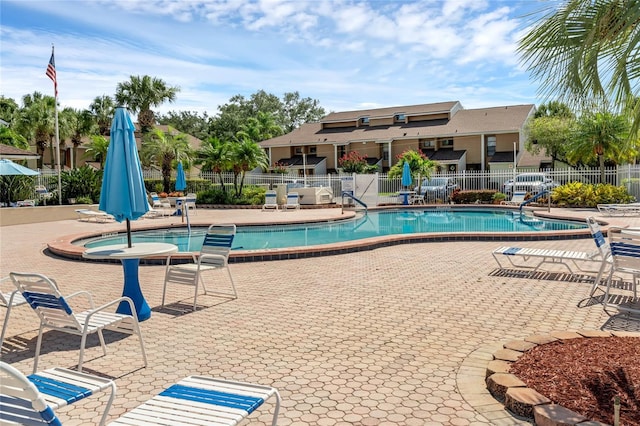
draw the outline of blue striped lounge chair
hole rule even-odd
[[[62,332],[81,336],[80,352],[78,366],[78,371],[82,371],[82,367],[87,336],[97,332],[104,355],[106,355],[106,346],[102,331],[106,329],[127,334],[136,334],[139,340],[144,361],[145,368],[147,361],[143,340],[133,303],[129,297],[121,297],[98,307],[95,306],[91,294],[85,291],[76,292],[66,297],[61,295],[54,281],[41,274],[11,272],[9,275],[13,282],[24,298],[40,318],[40,324],[35,355],[33,372],[36,373],[41,348],[43,332],[45,328],[56,330]],[[90,309],[75,314],[68,301],[77,296],[85,296]],[[119,314],[111,311],[111,307],[121,302],[129,304],[131,315]]]
[[[8,284],[11,283],[10,277],[5,277],[0,280],[0,304],[6,307],[5,317],[0,338],[0,348],[2,346],[6,332],[10,315],[12,308],[27,303],[21,293],[14,287],[9,290]]]
[[[0,361],[0,424],[7,425],[62,425],[54,410],[75,403],[98,392],[110,389],[111,394],[101,418],[100,425],[104,425],[109,411],[116,394],[116,385],[112,380],[76,371],[60,368],[52,368],[39,373],[26,376],[9,364]]]
[[[277,194],[275,190],[268,190],[265,194],[265,201],[262,208],[262,211],[273,209],[274,211],[278,211],[279,207],[277,201]]]
[[[612,264],[606,284],[606,288],[603,303],[604,309],[613,308],[621,312],[628,313],[640,314],[640,299],[638,299],[637,282],[640,275],[640,232],[636,229],[631,230],[627,229],[619,229],[613,228],[609,230],[609,244],[611,248]],[[629,287],[625,287],[616,291],[615,295],[611,293],[612,277],[617,273],[631,275],[632,279]]]
[[[287,194],[286,203],[282,206],[282,210],[284,211],[291,210],[296,210],[300,209],[300,201],[299,203],[300,198],[298,193],[296,192],[291,192]]]
[[[611,258],[609,246],[601,231],[597,221],[592,217],[588,217],[586,221],[589,226],[591,234],[596,246],[595,250],[590,252],[555,249],[547,249],[507,246],[500,246],[491,253],[501,269],[509,269],[513,268],[528,271],[527,275],[531,276],[545,264],[560,264],[565,266],[573,276],[572,266],[582,272],[593,272],[597,274],[589,296],[592,296],[600,283],[606,268],[611,262]],[[595,263],[599,264],[599,270],[583,269],[583,262]],[[508,265],[503,265],[499,259],[507,259]],[[521,262],[513,261],[520,258]]]
[[[208,424],[212,425],[229,426],[236,425],[262,405],[265,401],[275,395],[276,400],[272,422],[272,426],[276,426],[281,400],[279,393],[275,388],[254,384],[212,378],[201,376],[189,376],[168,388],[142,405],[135,408],[110,424],[110,426],[163,425],[184,424],[195,425]]]

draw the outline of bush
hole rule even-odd
[[[491,203],[496,192],[495,190],[456,190],[451,194],[451,199],[454,203],[459,204],[488,203]]]
[[[102,171],[97,171],[87,165],[83,165],[82,167],[63,172],[61,173],[62,195],[62,200],[75,199],[83,198],[93,200],[99,200],[101,188]]]
[[[495,192],[492,196],[492,200],[495,202],[499,202],[505,200],[507,196],[504,193],[500,192]]]
[[[579,182],[571,182],[554,189],[552,193],[552,201],[559,206],[574,207],[595,207],[599,204],[618,203],[627,203],[634,202],[635,198],[627,192],[626,188],[622,186],[616,186],[609,184],[590,184]]]

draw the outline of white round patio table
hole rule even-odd
[[[136,312],[139,321],[143,321],[151,317],[151,310],[141,291],[138,272],[140,259],[148,257],[168,254],[177,252],[179,248],[175,245],[166,243],[136,243],[127,248],[127,244],[121,244],[104,246],[87,249],[83,254],[83,258],[99,260],[114,259],[120,260],[123,266],[124,276],[123,290],[122,295],[130,298],[133,302]],[[128,303],[120,303],[116,312],[123,314],[132,315]]]

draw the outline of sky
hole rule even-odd
[[[153,109],[157,112],[188,111],[216,116],[219,107],[238,94],[247,98],[261,89],[282,98],[285,93],[298,91],[301,97],[316,99],[326,111],[343,111],[459,100],[465,108],[541,103],[536,84],[518,59],[517,43],[541,12],[555,3],[543,0],[427,0],[419,1],[365,0],[4,0],[0,1],[0,94],[20,102],[23,96],[37,91],[53,96],[53,82],[44,74],[54,45],[60,107],[87,108],[96,96],[114,95],[118,83],[128,81],[131,75],[150,75],[180,89],[176,101]]]

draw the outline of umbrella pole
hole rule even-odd
[[[131,230],[130,219],[127,218],[126,220],[127,238],[128,248],[130,248],[132,247],[131,236]]]

